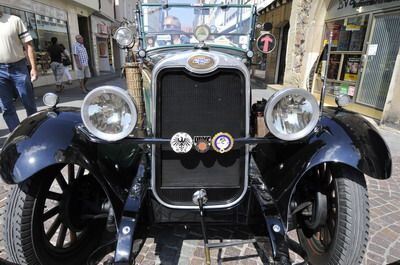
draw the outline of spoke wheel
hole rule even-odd
[[[318,191],[326,195],[327,199],[327,217],[325,222],[317,228],[312,230],[306,224],[305,219],[307,218],[300,214],[296,215],[300,226],[297,230],[300,243],[307,253],[310,263],[315,265],[324,264],[346,265],[351,264],[360,264],[362,261],[368,236],[369,208],[366,186],[364,176],[360,173],[352,169],[342,166],[335,166],[327,164],[323,164],[314,170],[312,175],[308,179],[318,184]],[[307,192],[311,194],[311,190],[302,190]]]
[[[50,170],[19,186],[14,187],[9,199],[6,212],[5,229],[6,250],[14,263],[31,265],[48,264],[73,265],[86,264],[86,259],[99,244],[105,223],[105,219],[95,219],[91,218],[104,200],[105,196],[98,184],[87,170],[76,165],[70,164],[59,170]]]

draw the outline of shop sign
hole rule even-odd
[[[1,1],[1,5],[3,5],[9,7],[25,10],[31,10],[32,2],[31,0],[21,0],[17,1],[13,0],[5,0]]]
[[[342,0],[331,0],[331,1],[328,7],[326,20],[338,18],[349,16],[359,15],[359,14],[368,12],[372,12],[389,8],[400,7],[400,0]]]
[[[33,1],[33,9],[35,13],[50,17],[57,18],[57,19],[67,21],[67,12],[63,10],[50,6],[37,2]]]
[[[104,24],[99,23],[98,25],[97,23],[97,33],[103,34],[107,34],[109,33],[108,26]]]

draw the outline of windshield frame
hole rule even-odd
[[[253,49],[254,40],[255,32],[255,26],[257,19],[257,10],[255,5],[233,4],[209,4],[197,3],[193,4],[181,3],[142,3],[142,1],[138,1],[137,10],[137,22],[139,34],[139,43],[140,49],[144,49],[147,51],[153,51],[159,49],[171,48],[190,47],[195,47],[200,43],[180,44],[176,44],[167,46],[163,46],[148,48],[145,47],[144,42],[146,35],[144,21],[144,15],[143,8],[154,7],[160,7],[164,9],[172,7],[183,8],[237,8],[250,9],[251,12],[250,17],[250,26],[248,34],[231,33],[231,35],[237,35],[248,36],[248,42],[247,49],[243,49],[239,47],[232,46],[212,43],[207,43],[207,46],[220,48],[243,52],[246,52]]]

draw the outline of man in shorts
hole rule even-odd
[[[34,49],[32,42],[32,38],[22,20],[17,16],[5,14],[0,10],[0,98],[3,111],[3,117],[10,132],[16,128],[20,122],[14,105],[14,98],[16,94],[20,97],[21,101],[25,108],[28,116],[36,112],[37,110],[31,81],[35,81],[38,76],[36,65]],[[28,58],[30,62],[31,68],[29,73],[27,63],[23,49],[25,49]]]
[[[86,86],[87,81],[91,76],[90,70],[89,67],[89,60],[87,51],[83,43],[84,38],[80,35],[76,35],[76,41],[77,41],[74,45],[73,50],[73,54],[76,62],[77,68],[76,70],[77,76],[80,82],[80,87],[83,93],[87,93],[88,91],[87,87]]]

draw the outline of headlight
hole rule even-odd
[[[120,46],[125,47],[127,47],[131,45],[134,41],[134,34],[132,30],[127,27],[121,27],[117,29],[114,34],[114,38]]]
[[[277,92],[269,99],[266,105],[264,115],[265,121],[268,128],[272,134],[281,139],[291,141],[301,139],[310,133],[315,127],[319,118],[319,109],[317,101],[312,94],[302,89],[294,89],[290,88],[288,89],[284,89]]]
[[[91,91],[84,99],[81,112],[82,119],[84,124],[90,133],[101,139],[109,141],[116,141],[124,138],[132,132],[137,122],[137,112],[135,104],[128,93],[121,88],[114,86],[101,86]]]

